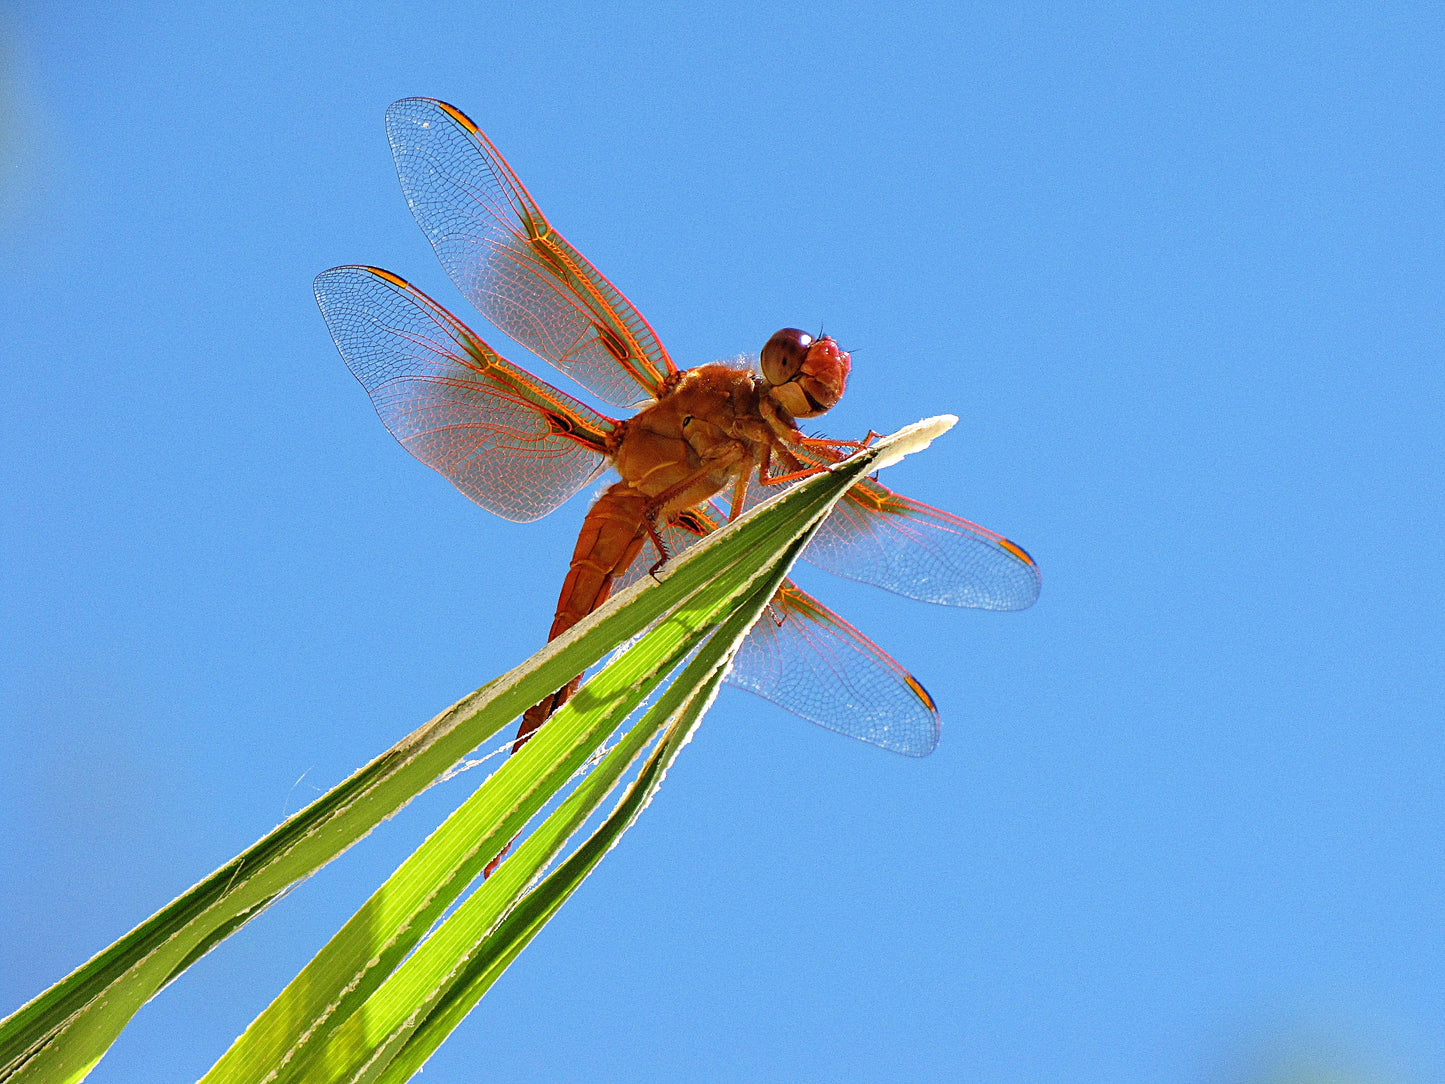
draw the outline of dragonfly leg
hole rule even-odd
[[[704,459],[701,466],[680,481],[649,499],[646,506],[648,530],[662,557],[652,570],[653,574],[670,558],[656,531],[656,523],[670,513],[670,505],[675,509],[676,503],[689,505],[708,498],[721,488],[711,480],[720,474],[731,474],[747,456],[746,447],[739,442],[729,442],[725,449]],[[750,471],[750,465],[743,473]]]
[[[742,511],[746,498],[749,485],[749,479],[750,471],[741,471],[735,484],[733,492],[729,517],[729,522],[736,519]],[[760,467],[760,471],[765,468],[767,454],[765,450],[764,457],[764,465]]]
[[[825,465],[805,466],[783,447],[778,448],[780,458],[785,460],[784,465],[789,468],[785,473],[769,476],[768,471],[771,465],[771,455],[773,448],[769,447],[765,452],[757,474],[761,485],[770,486],[794,481],[814,475],[825,469]]]
[[[671,558],[665,543],[656,527],[656,513],[649,512],[644,521],[647,532],[659,554],[659,559],[649,569],[649,574],[656,581],[656,574]]]
[[[833,462],[841,461],[849,453],[864,449],[882,435],[870,429],[862,440],[839,440],[825,438],[798,436],[791,443],[827,457]],[[779,458],[784,458],[789,469],[784,473],[770,476],[767,472],[772,449],[771,445],[765,452],[759,471],[759,482],[764,485],[774,485],[787,483],[809,477],[826,468],[827,464],[808,465],[787,450],[787,446],[778,444]]]
[[[817,448],[846,449],[853,451],[861,450],[870,446],[874,440],[878,439],[882,435],[870,429],[861,440],[844,440],[828,438],[804,437],[800,443],[807,447]]]

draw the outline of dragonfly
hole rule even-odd
[[[355,265],[326,270],[315,281],[316,299],[341,356],[368,394],[381,420],[402,446],[483,507],[514,522],[539,520],[612,467],[622,479],[604,490],[588,510],[561,593],[549,639],[564,632],[622,586],[634,582],[766,495],[826,466],[866,443],[804,435],[798,424],[834,407],[845,390],[852,359],[832,338],[784,328],[765,343],[756,367],[725,362],[679,370],[651,326],[626,297],[556,231],[489,139],[457,108],[432,98],[407,98],[387,109],[386,130],[403,190],[412,213],[456,287],[494,326],[607,404],[637,409],[629,418],[611,418],[507,360],[448,310],[402,278],[379,268]],[[742,645],[726,680],[822,726],[906,756],[926,756],[940,740],[940,713],[924,686],[882,648],[789,579],[785,580]],[[870,478],[853,487],[817,531],[801,557],[830,572],[929,603],[1004,611],[1025,609],[1037,599],[1039,567],[1022,546],[952,514],[902,496]],[[577,688],[580,677],[524,714],[513,751]],[[713,498],[730,498],[726,514]]]

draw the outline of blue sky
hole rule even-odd
[[[586,499],[528,526],[489,516],[394,444],[333,348],[309,291],[314,274],[337,263],[374,262],[407,277],[501,343],[448,282],[402,201],[381,124],[387,103],[414,94],[453,101],[490,134],[557,226],[633,299],[684,366],[757,349],[778,326],[824,327],[854,352],[854,377],[828,428],[845,436],[951,411],[960,427],[886,481],[1017,539],[1043,567],[1043,597],[1028,613],[1003,615],[927,607],[803,569],[799,579],[908,664],[942,706],[943,743],[927,761],[896,758],[805,724],[741,692],[725,692],[646,816],[427,1067],[426,1080],[1231,1080],[1300,1056],[1364,1065],[1394,1081],[1445,1077],[1442,545],[1442,18],[1427,5],[805,5],[403,5],[19,4],[4,10],[0,199],[3,514],[0,518],[0,1014],[21,1004],[436,711],[541,646]],[[92,1080],[193,1080],[468,787],[466,776],[432,792],[216,951],[143,1010]]]

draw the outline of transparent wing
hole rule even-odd
[[[920,683],[874,642],[787,579],[744,641],[726,681],[824,727],[904,755],[922,756],[931,752],[939,742],[940,722],[934,702]],[[721,523],[721,513],[696,508],[681,514],[661,533],[674,555]],[[644,576],[656,557],[648,546],[619,580],[618,589]]]
[[[603,445],[615,423],[506,361],[446,310],[400,278],[375,267],[345,266],[325,271],[314,281],[315,296],[340,354],[367,392],[384,424],[409,452],[447,477],[472,500],[507,519],[526,522],[544,516],[600,473],[607,463]]]
[[[386,112],[386,126],[400,181],[412,212],[456,286],[494,325],[609,403],[628,406],[662,393],[666,378],[678,371],[648,323],[622,294],[554,230],[495,147],[460,110],[434,99],[410,98],[395,102]]]
[[[870,639],[790,581],[785,581],[762,617],[743,642],[727,680],[824,727],[904,755],[923,756],[931,753],[939,741],[940,721],[934,702],[922,685]]]
[[[926,602],[1004,611],[1021,610],[1031,606],[1039,595],[1041,580],[1037,565],[1024,549],[1000,535],[947,512],[897,494],[869,478],[853,488],[829,516],[802,554],[803,559],[832,573]]]
[[[1024,549],[1003,536],[950,513],[900,495],[870,478],[853,487],[835,508],[801,555],[804,560],[836,575],[874,585],[910,598],[938,604],[1004,611],[1021,610],[1033,605],[1042,583],[1037,564]],[[823,466],[842,457],[827,447],[790,448],[803,466]],[[778,486],[750,485],[744,509],[780,492]]]

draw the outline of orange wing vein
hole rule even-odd
[[[922,756],[932,752],[939,739],[941,723],[934,702],[922,685],[877,644],[791,581],[786,579],[762,616],[745,639],[725,680],[823,727],[905,755]],[[724,518],[715,508],[701,507],[678,514],[662,534],[671,551],[677,553],[717,527]],[[654,561],[652,553],[643,553],[619,580],[618,589],[642,577]]]
[[[1023,548],[1003,536],[957,516],[902,495],[868,477],[853,487],[837,505],[801,554],[802,559],[829,572],[924,602],[1000,611],[1022,610],[1035,603],[1042,582],[1036,563]],[[805,463],[821,466],[840,457],[818,448],[793,448],[794,454]],[[745,509],[777,493],[777,488],[750,486]]]
[[[411,97],[394,103],[386,112],[386,126],[402,188],[417,221],[455,285],[495,326],[609,403],[627,406],[660,394],[677,369],[651,327],[631,303],[551,226],[536,204],[490,141],[459,109],[435,100]]]
[[[616,423],[506,361],[446,310],[399,277],[374,267],[344,266],[321,273],[314,284],[316,298],[338,350],[369,395],[384,424],[410,453],[448,478],[470,499],[507,519],[524,522],[541,518],[598,475],[606,467],[605,442]]]
[[[908,498],[866,478],[838,504],[801,555],[803,559],[829,572],[926,602],[999,611],[1022,610],[1032,605],[1039,595],[1041,579],[1037,565],[1024,549],[1004,537],[950,513]]]

